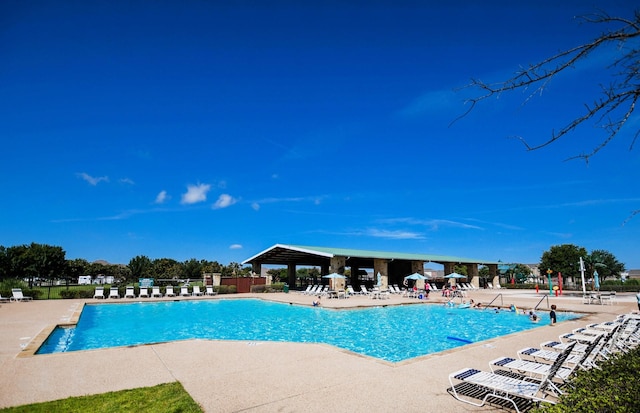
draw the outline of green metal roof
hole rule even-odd
[[[488,260],[454,256],[410,253],[364,250],[329,247],[277,244],[263,251],[242,262],[245,264],[257,261],[268,264],[283,264],[289,262],[302,262],[306,260],[310,264],[336,256],[352,257],[370,259],[383,259],[410,260],[440,263],[448,262],[457,263],[502,264],[498,261]]]

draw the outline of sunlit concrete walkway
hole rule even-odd
[[[450,413],[476,411],[500,411],[489,407],[478,408],[456,401],[446,391],[449,373],[464,367],[488,368],[488,361],[500,356],[514,355],[519,348],[538,344],[591,322],[608,321],[621,313],[637,310],[633,294],[619,295],[615,305],[584,305],[580,297],[549,297],[549,304],[556,304],[559,311],[574,311],[587,313],[582,319],[539,328],[396,364],[358,355],[326,345],[264,342],[238,342],[194,340],[133,347],[25,357],[23,349],[33,347],[35,338],[57,324],[73,321],[84,303],[96,300],[58,300],[3,304],[0,308],[0,406],[4,407],[159,384],[178,380],[206,412],[370,412],[386,411],[409,412],[446,411]],[[482,290],[469,293],[472,299],[486,303],[502,293],[502,303],[506,306],[512,303],[524,309],[534,306],[544,295],[529,291]],[[394,297],[388,300],[374,300],[364,297],[354,297],[344,300],[323,300],[324,307],[345,307],[418,303],[416,299]],[[313,298],[292,292],[288,294],[262,294],[255,297],[310,306]],[[442,298],[432,293],[429,303],[443,302]],[[546,308],[548,301],[544,299],[541,307]],[[224,299],[232,296],[221,296],[212,299]]]

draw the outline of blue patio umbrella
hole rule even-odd
[[[323,278],[332,279],[334,284],[333,288],[335,289],[335,280],[338,279],[345,279],[347,278],[343,275],[336,273],[332,273],[321,277]]]
[[[453,285],[453,284],[451,281],[453,279],[467,278],[465,277],[467,276],[454,272],[450,274],[449,274],[444,277],[445,278],[449,279],[450,281],[450,284]]]
[[[405,280],[424,280],[428,279],[428,277],[416,272],[410,275],[404,277]]]
[[[599,275],[597,271],[598,270],[594,270],[594,275],[593,273],[594,279],[594,288],[599,291],[600,287],[600,284]]]

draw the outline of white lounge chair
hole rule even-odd
[[[450,374],[449,379],[451,386],[449,390],[453,397],[460,401],[477,406],[482,406],[491,398],[504,400],[512,404],[517,413],[523,406],[516,400],[527,401],[532,405],[539,402],[548,402],[554,404],[561,392],[552,380],[573,349],[570,345],[551,366],[541,381],[530,378],[515,378],[491,372],[486,372],[471,368],[465,368]]]
[[[119,294],[119,290],[118,287],[111,287],[110,289],[109,298],[114,298],[118,299],[120,298]]]
[[[138,297],[139,298],[149,298],[148,289],[147,287],[140,287],[140,291]]]
[[[214,291],[213,286],[206,286],[206,290],[205,294],[208,296],[213,296],[217,294],[217,293],[218,292]]]
[[[33,297],[30,297],[24,296],[22,290],[19,288],[13,288],[12,291],[12,296],[10,300],[11,301],[31,301]]]
[[[313,285],[309,291],[304,293],[306,294],[304,295],[314,295],[320,286],[318,285]]]
[[[180,296],[191,296],[191,295],[187,286],[182,286],[180,290]]]
[[[160,287],[158,286],[153,286],[152,288],[152,292],[151,296],[154,297],[159,297],[161,298],[163,296],[160,290]]]
[[[98,299],[105,299],[104,291],[104,287],[100,286],[98,287],[96,287],[95,290],[93,298]]]
[[[165,296],[170,297],[175,297],[174,289],[173,286],[167,286],[165,289]]]
[[[126,289],[124,296],[124,298],[135,298],[135,291],[133,286],[127,286]]]
[[[201,291],[199,286],[198,285],[194,285],[193,287],[192,294],[194,296],[201,296],[204,294]]]
[[[0,302],[10,302],[11,300],[10,298],[6,297],[2,297],[0,293]]]
[[[552,365],[544,361],[532,361],[519,359],[515,359],[510,357],[502,357],[488,362],[493,373],[495,368],[506,369],[519,374],[525,374],[529,376],[542,378],[547,375]],[[597,348],[600,344],[600,340],[604,337],[600,336],[598,340],[589,345],[587,351],[582,354],[576,362],[566,363],[557,370],[556,375],[550,379],[565,381],[570,377],[577,368],[592,368],[595,364],[590,359],[594,360],[598,353]]]
[[[305,295],[307,295],[313,286],[314,285],[309,284],[306,289],[306,290],[301,291],[299,292]]]

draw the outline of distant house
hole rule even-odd
[[[100,274],[94,279],[93,284],[100,284],[98,285],[107,284],[113,284],[114,282],[114,277],[112,276],[107,276]]]
[[[79,276],[78,280],[78,284],[81,285],[90,285],[92,282],[92,277],[89,275],[82,275],[84,276]]]
[[[624,275],[626,279],[640,279],[640,269],[631,269],[633,270],[629,270],[625,273],[624,273],[620,275]]]

